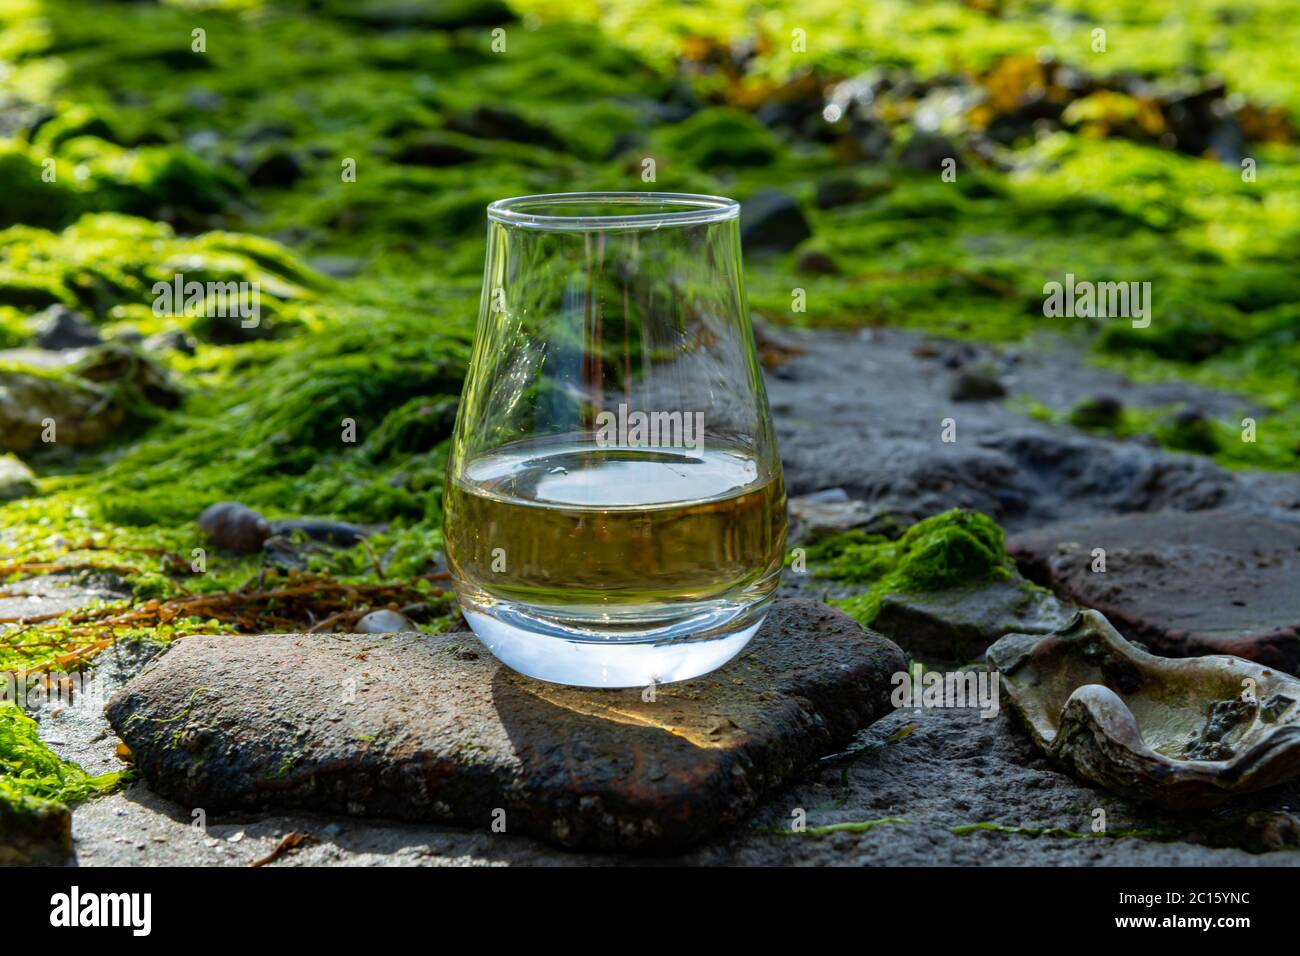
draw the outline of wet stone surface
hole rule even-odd
[[[1080,362],[1063,345],[1013,353],[967,343],[936,344],[913,332],[886,329],[840,332],[782,329],[790,355],[768,378],[768,391],[783,460],[787,490],[794,497],[837,488],[878,515],[894,514],[905,524],[956,506],[983,511],[1012,532],[1055,522],[1134,512],[1216,509],[1250,511],[1300,526],[1300,476],[1288,473],[1228,472],[1208,459],[1031,420],[1010,401],[954,401],[946,391],[952,374],[942,356],[953,353],[962,364],[995,367],[1010,397],[1028,394],[1052,409],[1067,410],[1102,391],[1117,396],[1129,407],[1150,408],[1188,400],[1216,415],[1228,415],[1243,402],[1239,397],[1176,383],[1139,385]],[[946,420],[952,441],[943,440]]]
[[[982,659],[985,649],[1007,633],[1049,633],[1066,625],[1074,615],[1073,609],[1049,593],[1030,587],[1021,579],[1010,579],[935,592],[889,594],[884,598],[873,628],[892,638],[914,657],[931,665],[950,662],[965,663]]]
[[[897,710],[860,733],[848,748],[799,772],[785,787],[767,796],[749,818],[669,861],[689,865],[1082,865],[1093,866],[1300,865],[1300,790],[1292,785],[1244,797],[1219,810],[1183,816],[1154,811],[1074,779],[1052,766],[1007,714],[985,719],[973,710]],[[572,853],[525,836],[509,823],[505,832],[287,810],[206,814],[206,827],[196,827],[193,812],[137,783],[118,794],[86,802],[74,813],[75,861],[83,865],[247,865],[270,854],[288,833],[304,835],[302,846],[276,860],[276,866],[365,865],[406,866],[469,865],[641,865],[645,857],[608,853]],[[825,829],[887,818],[907,822],[881,823],[864,831]],[[803,834],[790,829],[799,811],[807,818]],[[1104,812],[1105,833],[1093,833],[1098,811]]]
[[[23,579],[5,584],[0,595],[0,619],[17,621],[21,619],[43,617],[87,607],[96,602],[128,599],[131,593],[114,575],[96,573],[76,575],[50,573]],[[0,634],[11,627],[18,627],[17,623],[0,623]]]
[[[1126,638],[1144,643],[1157,655],[1181,657],[1209,654],[1231,654],[1300,674],[1300,527],[1247,514],[1215,510],[1195,513],[1160,512],[1054,525],[1010,537],[1008,548],[1026,575],[1087,607],[1099,609]],[[1096,549],[1104,551],[1105,572],[1096,571]]]
[[[835,610],[810,601],[779,601],[743,656],[705,678],[648,690],[594,691],[544,684],[513,673],[493,660],[466,631],[435,635],[311,635],[190,637],[176,646],[132,682],[107,707],[110,722],[134,754],[135,764],[154,791],[207,812],[293,808],[490,828],[494,822],[565,847],[660,853],[683,848],[745,818],[761,797],[889,711],[890,678],[905,667],[901,650]]]

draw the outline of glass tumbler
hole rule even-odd
[[[786,502],[781,467],[743,286],[738,202],[714,196],[631,192],[538,195],[499,200],[488,207],[488,238],[482,298],[473,351],[455,426],[444,494],[444,537],[448,568],[464,615],[477,636],[498,659],[519,672],[547,681],[589,687],[631,687],[683,680],[709,672],[738,654],[760,626],[780,578],[786,529]]]

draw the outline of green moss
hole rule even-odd
[[[980,513],[955,509],[917,522],[898,541],[854,531],[811,546],[805,555],[815,574],[852,583],[872,585],[865,592],[834,602],[865,625],[870,625],[877,615],[883,598],[890,593],[942,590],[980,581],[1008,578],[1012,568],[1005,549],[1004,532],[993,520]]]
[[[1088,430],[1114,430],[1120,423],[1123,416],[1123,407],[1113,399],[1095,397],[1082,400],[1069,412],[1068,421],[1075,427]]]
[[[834,578],[848,583],[872,583],[891,571],[897,565],[897,545],[884,536],[855,529],[817,539],[805,548],[805,559],[816,577]],[[794,559],[787,556],[787,565]]]
[[[156,284],[172,284],[179,272],[186,282],[256,282],[268,308],[286,323],[310,321],[312,314],[303,308],[315,298],[314,288],[324,288],[324,280],[277,243],[251,238],[236,241],[225,231],[190,237],[178,236],[169,225],[113,213],[86,214],[60,232],[18,226],[0,232],[0,302],[31,309],[60,302],[101,318],[128,317],[148,331],[183,326],[183,321],[159,321],[153,310]]]
[[[60,164],[19,144],[0,142],[0,180],[6,185],[0,196],[0,228],[22,223],[40,226],[59,226],[72,219],[81,207],[80,197],[67,184],[72,181],[72,170],[65,164]],[[53,169],[55,178],[52,182],[45,174],[48,167]]]
[[[667,134],[665,140],[674,161],[685,161],[698,168],[709,170],[718,167],[742,167],[771,165],[776,159],[779,151],[779,143],[771,133],[750,115],[727,109],[716,108],[701,111],[674,128]]]
[[[777,0],[763,4],[759,14],[744,0],[723,0],[666,7],[651,0],[626,0],[614,6],[594,0],[515,0],[514,9],[541,17],[543,22],[601,19],[607,30],[662,65],[681,55],[685,35],[713,38],[723,50],[752,43],[756,56],[749,72],[759,80],[779,80],[818,63],[851,74],[862,70],[866,50],[873,64],[898,65],[928,77],[952,72],[955,64],[970,70],[984,70],[1004,56],[1046,51],[1068,63],[1104,74],[1143,70],[1173,76],[1193,65],[1225,75],[1232,87],[1300,112],[1300,98],[1283,52],[1300,46],[1300,31],[1287,0],[1262,0],[1235,11],[1227,23],[1216,0],[1154,0],[1148,3],[1084,0],[1049,7],[1053,16],[1032,5],[933,4],[917,0],[883,0],[857,15],[848,16],[838,0]],[[1091,51],[1091,31],[1098,26],[1111,30],[1111,42],[1103,56]],[[808,39],[803,49],[791,43],[795,27]]]
[[[1148,437],[1169,449],[1213,456],[1216,461],[1229,468],[1293,470],[1300,467],[1300,410],[1290,409],[1280,412],[1249,412],[1244,406],[1239,416],[1230,420],[1187,414],[1188,410],[1165,406],[1139,408],[1127,407],[1116,412],[1109,404],[1085,400],[1065,415],[1031,399],[1020,399],[1018,405],[1030,416],[1041,421],[1103,431],[1117,438]]]
[[[871,820],[846,822],[810,827],[800,830],[778,827],[763,828],[762,832],[774,835],[820,837],[842,832],[862,834],[884,825],[910,825],[911,821],[905,818],[887,817]]]
[[[1061,837],[1075,839],[1120,839],[1135,838],[1161,840],[1170,840],[1179,838],[1180,832],[1164,829],[1139,829],[1135,828],[1113,831],[1091,832],[1080,832],[1058,827],[1038,827],[1006,825],[988,822],[954,826],[949,829],[956,835],[967,835],[977,832],[991,832],[1027,836],[1032,838],[1047,837]]]
[[[103,108],[93,108],[84,104],[65,104],[54,117],[40,127],[33,138],[34,144],[51,153],[56,152],[67,141],[83,136],[94,137],[109,143],[120,144],[123,139],[115,127],[115,121],[106,115]]]
[[[1186,414],[1172,416],[1155,427],[1155,435],[1162,445],[1172,449],[1212,455],[1220,450],[1217,426],[1211,418],[1195,415]]]
[[[1226,317],[1218,323],[1205,316],[1173,317],[1155,324],[1147,329],[1136,329],[1124,324],[1113,324],[1104,328],[1097,341],[1097,348],[1104,353],[1148,352],[1160,358],[1173,362],[1196,363],[1217,356],[1237,343],[1237,333],[1226,327],[1230,320]]]
[[[436,398],[424,396],[414,398],[387,413],[364,444],[363,451],[371,461],[395,461],[428,452],[450,436],[458,404],[455,398],[449,395]]]
[[[60,758],[40,739],[37,724],[12,703],[0,702],[0,798],[16,807],[39,808],[39,804],[30,801],[49,801],[66,804],[78,802],[91,796],[109,792],[119,784],[122,778],[121,771],[92,777],[75,764]]]

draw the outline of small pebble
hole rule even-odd
[[[196,352],[197,343],[191,336],[181,330],[171,330],[151,336],[144,341],[145,350],[156,352],[176,351],[186,355],[192,355]]]
[[[841,270],[832,258],[826,252],[818,250],[807,250],[799,255],[796,265],[796,270],[803,274],[816,275],[834,275],[839,274]]]
[[[241,504],[233,502],[222,502],[209,507],[199,516],[198,523],[201,530],[219,547],[242,553],[254,553],[261,550],[263,543],[270,534],[270,525],[259,513]]]
[[[1123,402],[1113,395],[1099,394],[1083,400],[1072,409],[1069,418],[1071,423],[1080,428],[1113,428],[1120,423],[1123,412]]]
[[[397,612],[385,609],[381,609],[367,614],[358,620],[355,626],[355,633],[392,633],[419,630],[407,617]]]
[[[61,305],[53,305],[36,317],[36,342],[43,349],[60,351],[96,345],[103,341],[96,327],[90,320],[80,313]]]
[[[985,367],[963,368],[954,378],[949,390],[949,398],[954,401],[977,401],[1001,398],[1007,396],[1006,388],[995,372]]]

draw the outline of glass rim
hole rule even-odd
[[[739,218],[740,202],[726,197],[702,194],[658,192],[608,191],[534,194],[500,199],[487,205],[488,220],[501,224],[550,231],[589,232],[624,228],[650,228],[717,223]],[[566,215],[544,214],[521,211],[525,208],[585,204],[669,207],[667,211],[635,212],[607,215]]]

